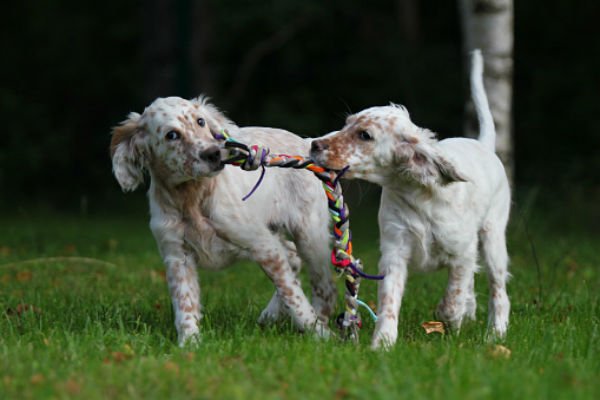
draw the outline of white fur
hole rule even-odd
[[[148,171],[151,183],[148,193],[151,217],[150,225],[167,270],[167,277],[175,314],[175,323],[181,345],[199,337],[200,307],[200,290],[196,271],[197,267],[213,269],[223,268],[238,259],[256,260],[275,285],[277,292],[261,315],[260,322],[269,322],[288,312],[300,329],[314,329],[321,336],[328,336],[327,320],[335,305],[336,291],[329,271],[329,220],[325,195],[319,182],[309,171],[296,171],[273,168],[268,170],[262,184],[246,202],[240,200],[257,182],[259,171],[246,172],[235,166],[222,167],[220,163],[204,159],[202,154],[211,154],[219,143],[212,135],[224,128],[239,141],[249,144],[267,145],[274,153],[307,154],[309,142],[283,130],[253,127],[239,128],[202,97],[191,101],[173,97],[154,101],[141,115],[132,113],[129,118],[113,130],[112,157],[115,176],[124,190],[132,190],[142,183],[143,171]],[[309,303],[296,276],[301,263],[297,253],[307,262],[313,291],[313,305]],[[178,140],[167,140],[166,134],[174,130],[181,135]],[[204,118],[204,126],[200,125],[199,118]],[[292,241],[285,239],[288,234]]]
[[[429,271],[448,266],[449,281],[445,295],[437,307],[437,316],[458,331],[465,317],[475,319],[476,303],[474,289],[474,275],[478,268],[478,249],[487,267],[490,291],[489,314],[489,328],[492,335],[502,337],[506,334],[510,305],[506,290],[508,256],[505,241],[505,230],[509,215],[510,201],[510,189],[502,163],[494,153],[495,132],[482,82],[481,55],[475,54],[471,83],[477,112],[481,123],[480,139],[454,138],[437,141],[432,133],[413,124],[405,108],[395,105],[370,108],[348,118],[347,123],[341,131],[313,141],[311,155],[318,163],[331,168],[340,168],[344,162],[351,167],[346,176],[365,179],[383,186],[379,218],[381,248],[380,273],[387,275],[379,285],[378,302],[378,320],[372,342],[374,349],[396,343],[399,312],[409,268],[421,271]],[[364,132],[368,132],[370,139],[365,139]]]

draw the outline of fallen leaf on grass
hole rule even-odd
[[[12,251],[10,247],[6,246],[0,246],[0,255],[4,256],[8,256],[10,255]]]
[[[179,372],[179,366],[175,363],[171,361],[167,361],[164,365],[164,369],[168,371],[174,372],[176,374],[180,373]]]
[[[39,384],[44,382],[45,378],[42,374],[34,374],[30,379],[31,384]]]
[[[442,322],[436,321],[429,321],[421,324],[421,325],[425,331],[426,334],[430,334],[434,332],[437,332],[441,334],[445,334],[444,324]]]
[[[20,317],[23,313],[28,312],[32,312],[36,314],[40,314],[41,313],[41,309],[32,305],[28,304],[24,304],[22,303],[17,305],[14,309],[12,308],[8,308],[5,313],[9,316],[16,316]]]
[[[336,390],[334,394],[334,398],[337,400],[342,399],[349,397],[349,392],[347,389],[343,388],[340,388]]]
[[[62,391],[66,392],[71,395],[76,395],[80,393],[81,391],[81,385],[75,380],[71,378],[66,381],[55,386],[58,392]]]
[[[131,358],[131,357],[121,352],[115,351],[117,352],[111,352],[110,357],[105,358],[103,361],[106,365],[112,362],[116,364],[122,363],[123,362]]]
[[[27,282],[31,280],[32,278],[32,273],[29,271],[20,271],[16,273],[16,278],[18,282]]]
[[[151,280],[154,282],[165,282],[166,280],[166,272],[163,270],[151,270],[150,273]]]
[[[506,359],[510,358],[512,351],[506,347],[502,345],[495,345],[489,349],[489,355],[494,358],[501,358]]]
[[[132,359],[135,355],[135,353],[131,346],[125,343],[122,347],[122,351],[115,351],[111,352],[109,357],[104,358],[103,363],[108,364],[112,362],[116,364]]]

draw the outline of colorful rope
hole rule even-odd
[[[222,163],[235,165],[247,171],[262,168],[260,178],[252,189],[243,199],[244,201],[254,193],[264,178],[265,167],[275,167],[301,169],[306,169],[314,173],[316,177],[322,181],[323,187],[328,200],[328,207],[333,222],[333,230],[334,244],[331,254],[331,262],[337,272],[344,275],[346,288],[345,297],[345,312],[339,316],[337,322],[346,338],[358,342],[358,331],[362,324],[358,311],[359,306],[365,307],[374,320],[378,319],[367,304],[358,299],[358,294],[361,278],[380,280],[385,276],[377,275],[371,275],[364,273],[361,261],[352,255],[352,237],[349,224],[349,210],[343,199],[342,189],[339,180],[346,170],[338,172],[326,169],[317,165],[310,159],[300,156],[281,154],[272,155],[268,148],[256,145],[248,146],[231,138],[224,129],[214,136],[218,140],[224,141],[223,147],[228,151],[228,157],[224,159]]]

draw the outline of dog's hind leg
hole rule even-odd
[[[315,212],[304,216],[304,223],[300,224],[294,232],[294,235],[300,256],[306,262],[310,283],[312,290],[312,304],[318,317],[323,323],[327,322],[335,310],[337,298],[337,289],[331,273],[330,258],[330,240],[327,225],[320,222],[320,218]]]
[[[474,274],[477,267],[474,260],[464,261],[459,265],[455,266],[449,266],[448,273],[448,284],[445,295],[438,305],[436,312],[436,317],[449,325],[451,329],[459,332],[465,316],[471,317],[474,313],[474,297],[472,293],[473,289]]]
[[[488,269],[489,287],[490,291],[488,323],[488,331],[492,338],[503,338],[506,334],[509,320],[510,304],[506,289],[506,284],[509,277],[508,268],[508,255],[505,240],[504,230],[497,227],[491,227],[480,233],[483,253]]]
[[[288,260],[287,254],[287,250],[282,244],[280,239],[270,232],[263,232],[251,236],[254,238],[252,253],[254,259],[259,263],[266,274],[272,280],[276,287],[278,295],[285,306],[286,310],[291,316],[296,326],[302,330],[314,331],[317,336],[328,337],[330,333],[326,325],[318,319],[314,309],[306,297],[298,280]]]
[[[472,321],[476,320],[476,311],[477,307],[475,290],[474,285],[475,287],[475,274],[472,274],[469,281],[467,288],[465,303],[465,317]],[[477,271],[479,268],[477,266]]]
[[[277,321],[289,315],[281,298],[276,291],[272,296],[270,301],[260,315],[257,322],[261,325],[267,325]],[[298,255],[296,247],[294,243],[288,240],[285,240],[282,236],[282,243],[287,250],[287,255],[288,261],[292,270],[297,278],[302,266],[302,261]],[[297,279],[297,284],[300,284]]]

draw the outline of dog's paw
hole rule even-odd
[[[378,351],[388,351],[390,350],[394,347],[395,343],[390,339],[391,338],[378,336],[373,339],[371,345],[371,350]]]
[[[314,337],[315,337],[320,340],[329,340],[333,335],[333,334],[327,325],[327,324],[320,320],[317,320],[312,330]]]
[[[503,342],[506,337],[507,330],[507,326],[502,326],[498,327],[492,326],[493,327],[488,327],[488,328],[485,335],[485,341],[488,343],[494,343]]]
[[[380,350],[387,351],[391,349],[395,345],[397,338],[397,333],[389,332],[383,332],[379,331],[374,334],[371,345],[371,350]]]
[[[179,339],[178,340],[178,346],[181,348],[194,348],[198,347],[201,343],[201,336],[199,332],[195,333],[183,335],[180,335]]]

